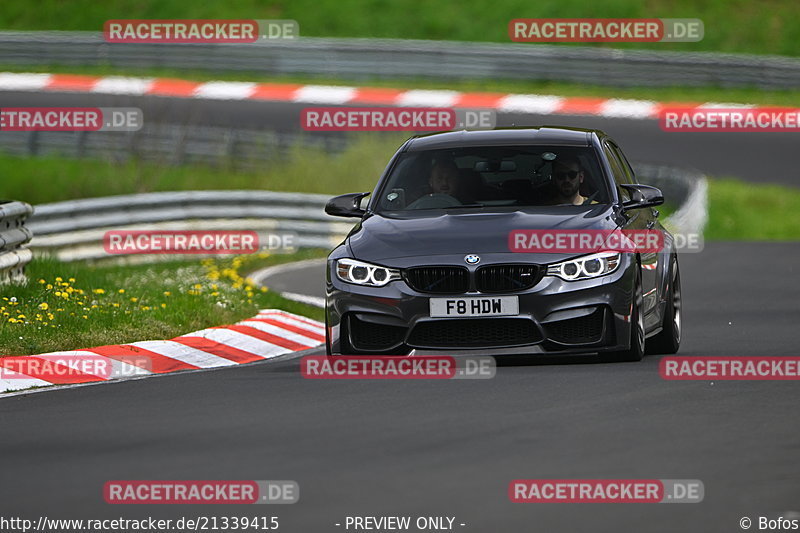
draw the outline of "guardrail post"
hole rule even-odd
[[[38,142],[39,131],[30,131],[27,137],[27,150],[29,156],[36,156],[38,153]]]

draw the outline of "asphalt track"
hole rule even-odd
[[[755,182],[800,186],[796,153],[797,136],[789,133],[668,133],[661,131],[656,120],[609,119],[602,117],[567,115],[499,114],[498,126],[523,125],[555,125],[594,128],[602,129],[616,139],[630,160],[659,164],[664,163],[682,167],[693,167],[713,176],[733,176]],[[223,127],[250,129],[267,129],[282,132],[300,132],[300,110],[313,104],[290,104],[282,102],[203,100],[148,96],[18,92],[0,92],[0,107],[59,106],[130,106],[142,108],[147,123],[159,122],[192,125],[211,125]]]
[[[311,381],[300,377],[297,358],[226,369],[0,398],[3,437],[0,441],[0,515],[33,518],[131,518],[224,515],[281,517],[281,532],[342,531],[345,515],[456,516],[456,530],[479,532],[626,531],[738,532],[740,517],[783,516],[800,511],[800,419],[797,414],[800,397],[797,382],[667,382],[658,377],[658,357],[647,357],[642,363],[602,364],[590,358],[549,360],[499,368],[495,379],[482,381]],[[680,355],[797,355],[800,243],[708,243],[702,253],[681,255],[686,334]],[[794,174],[791,135],[771,144],[767,134],[733,135],[702,143],[661,133],[654,122],[547,116],[546,122],[599,126],[613,133],[634,159],[688,163],[708,172],[740,165],[735,175],[759,181],[765,160],[776,166],[769,180]],[[288,506],[110,506],[102,500],[102,484],[113,479],[291,479],[300,483],[300,503]],[[509,481],[520,478],[622,478],[699,479],[705,483],[705,501],[698,504],[511,504],[506,494]],[[321,295],[321,284],[312,287],[308,280],[322,277],[313,270],[295,270],[269,280],[272,289]],[[253,103],[212,102],[199,113],[209,120],[232,112],[244,122]],[[27,105],[79,105],[44,94],[40,100],[26,96]],[[92,97],[92,105],[125,105],[124,99]],[[257,103],[258,114],[266,120],[280,107]]]
[[[740,516],[777,516],[799,510],[798,493],[800,437],[797,409],[799,396],[796,382],[668,382],[658,378],[658,357],[647,357],[642,363],[602,364],[585,357],[498,368],[496,379],[463,381],[346,381],[306,380],[299,375],[297,359],[227,369],[56,391],[0,399],[3,438],[0,444],[1,500],[4,515],[73,518],[223,515],[278,515],[284,531],[336,531],[346,515],[455,515],[460,531],[737,531]],[[681,355],[795,355],[800,286],[794,281],[800,256],[798,244],[711,243],[703,253],[682,256],[686,332]],[[102,501],[102,484],[113,479],[292,479],[300,482],[301,502],[290,506],[109,506]],[[705,486],[705,502],[695,504],[511,504],[506,493],[509,481],[519,478],[616,478],[701,479]],[[313,269],[288,273],[269,281],[272,288],[308,289]]]

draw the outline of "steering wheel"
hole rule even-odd
[[[424,196],[416,200],[407,206],[407,209],[430,209],[451,207],[463,205],[460,201],[451,195],[440,193],[433,193]]]

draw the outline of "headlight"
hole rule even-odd
[[[373,286],[383,286],[387,284],[391,281],[401,279],[399,270],[389,268],[360,261],[353,259],[339,259],[336,263],[336,273],[338,278],[343,281],[360,285]]]
[[[582,257],[548,266],[547,275],[553,275],[567,281],[571,281],[594,278],[609,274],[613,272],[618,268],[620,261],[620,253],[608,252],[603,252]]]

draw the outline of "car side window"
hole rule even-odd
[[[631,199],[629,194],[626,189],[622,188],[620,185],[627,182],[628,177],[623,169],[623,166],[617,155],[608,142],[604,142],[604,151],[611,167],[612,172],[620,199],[624,202]]]

